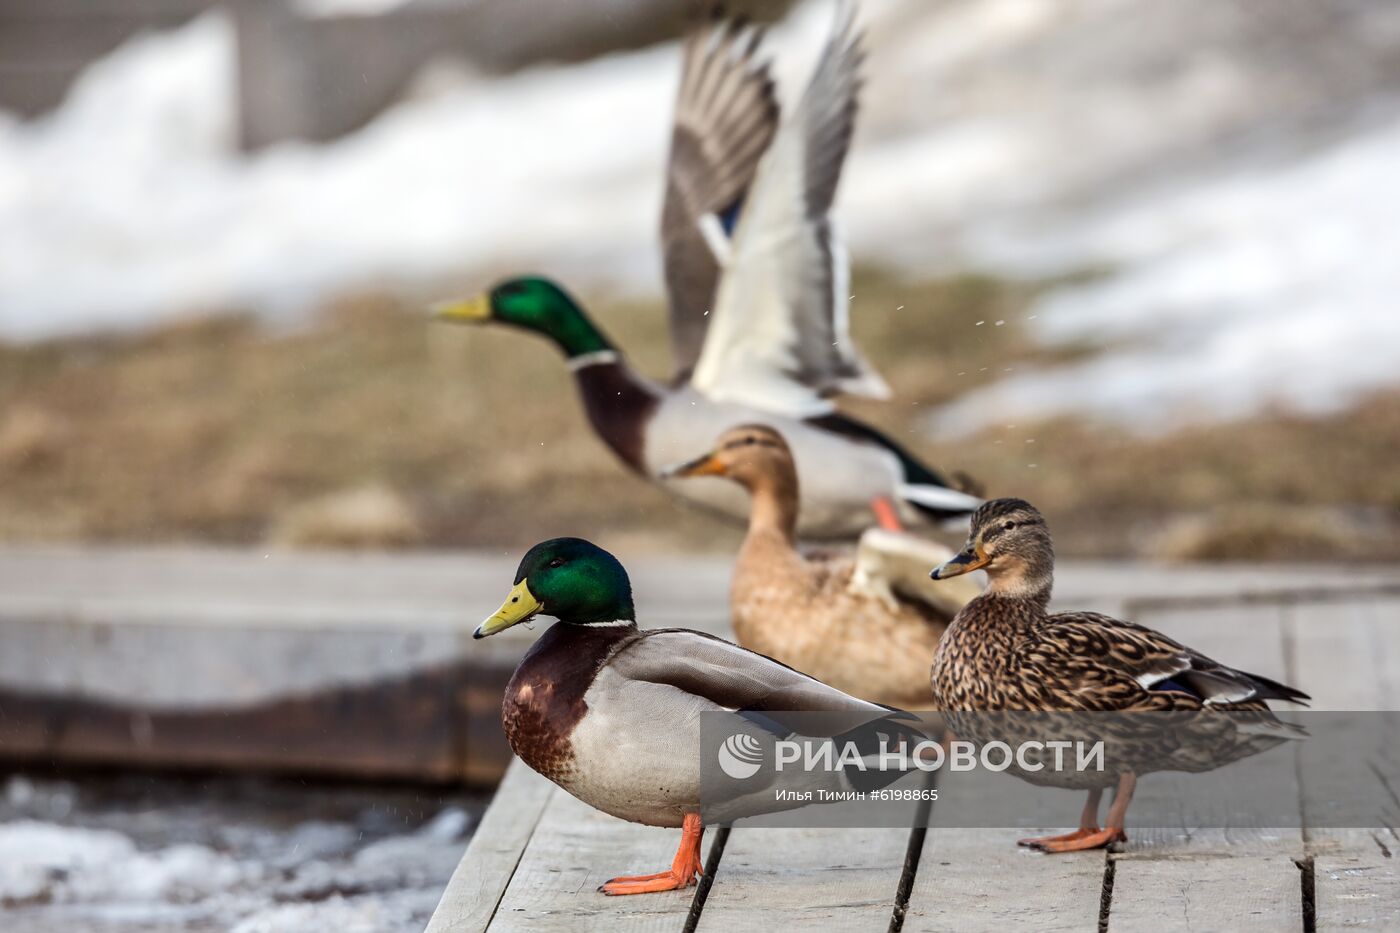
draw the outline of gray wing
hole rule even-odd
[[[852,696],[765,656],[713,636],[680,628],[643,631],[640,636],[618,652],[608,663],[613,670],[631,680],[669,685],[690,694],[703,697],[725,710],[766,714],[783,723],[783,712],[849,714],[837,718],[837,732],[851,727],[852,717],[879,719],[892,715],[890,709]],[[810,720],[791,724],[792,730],[812,735]]]
[[[714,22],[685,41],[682,74],[676,104],[661,222],[661,236],[670,309],[670,329],[678,379],[686,377],[699,357],[719,275],[719,261],[702,225],[708,225],[710,236],[724,239],[778,126],[779,110],[767,64],[755,60],[761,34],[736,20]]]
[[[854,126],[863,56],[852,4],[841,3],[834,26],[802,99],[763,159],[733,237],[730,255],[716,293],[714,313],[691,382],[706,397],[797,417],[815,417],[834,410],[828,397],[841,392],[887,399],[889,388],[856,349],[849,335],[849,262],[829,213]]]

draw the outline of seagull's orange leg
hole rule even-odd
[[[1124,829],[1126,811],[1135,790],[1136,778],[1132,772],[1126,772],[1121,775],[1114,799],[1108,813],[1107,827],[1077,838],[1060,841],[1048,841],[1036,847],[1048,853],[1076,851],[1101,848],[1127,839]]]
[[[1087,800],[1081,815],[1079,827],[1076,831],[1066,834],[1018,839],[1017,845],[1034,848],[1041,848],[1050,843],[1072,841],[1080,839],[1100,831],[1098,824],[1098,811],[1102,795],[1102,789],[1096,788],[1089,791]]]
[[[696,876],[704,873],[699,852],[704,830],[698,814],[687,814],[684,818],[681,841],[671,867],[668,871],[644,875],[616,877],[601,885],[598,890],[609,895],[630,895],[674,890],[694,883]]]
[[[880,527],[892,531],[901,532],[905,530],[899,518],[895,505],[890,498],[882,496],[872,500],[871,506]]]

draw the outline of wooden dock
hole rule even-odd
[[[710,829],[706,836],[706,876],[697,888],[663,894],[608,899],[594,890],[610,876],[669,865],[677,832],[636,826],[599,814],[515,761],[428,925],[430,933],[541,930],[630,930],[771,931],[791,928],[871,931],[978,930],[1327,931],[1345,929],[1400,929],[1400,837],[1394,823],[1364,832],[1303,828],[1211,830],[1133,829],[1117,850],[1046,856],[1013,845],[1026,831],[939,828],[935,802],[931,829]],[[1182,569],[1067,566],[1057,604],[1111,611],[1156,627],[1208,653],[1306,689],[1320,710],[1400,709],[1400,569],[1322,572],[1318,568]],[[1400,775],[1376,771],[1400,809]]]
[[[0,765],[81,766],[262,773],[495,785],[510,760],[499,716],[501,691],[533,636],[523,627],[480,643],[469,632],[498,602],[512,579],[518,553],[316,554],[238,550],[43,548],[0,548]],[[728,561],[676,557],[640,561],[633,575],[638,598],[657,605],[655,623],[721,630]]]

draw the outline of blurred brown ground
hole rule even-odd
[[[273,330],[241,315],[202,320],[145,335],[67,340],[22,347],[0,345],[0,541],[261,544],[318,547],[518,547],[557,533],[604,537],[621,550],[729,550],[739,531],[680,504],[625,472],[587,428],[564,366],[542,340],[501,329],[453,327],[429,322],[419,308],[373,295],[335,302],[298,330]],[[1049,512],[1061,554],[1120,558],[1372,560],[1400,558],[1400,391],[1378,395],[1326,420],[1281,413],[1146,438],[1078,422],[1009,425],[954,444],[926,441],[931,409],[1011,367],[1051,359],[1024,330],[1024,311],[1038,287],[975,278],[913,283],[865,269],[856,277],[853,323],[857,339],[893,384],[897,401],[848,405],[944,469],[966,470],[995,495],[1023,495]],[[656,376],[669,370],[662,309],[585,295],[596,316],[641,369]],[[1088,346],[1054,351],[1060,358],[1104,351]]]

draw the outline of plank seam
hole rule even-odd
[[[901,933],[926,841],[934,800],[922,800],[917,807],[906,849],[906,853],[894,899],[888,933]],[[938,771],[929,773],[925,786],[936,791]]]
[[[721,863],[722,858],[731,830],[731,824],[722,824],[717,829],[707,857],[703,873],[698,883],[683,929],[682,933],[694,933],[698,927],[705,903]]]
[[[888,933],[901,933],[927,834],[927,826],[915,826],[911,828],[904,864],[897,887]]]
[[[1300,889],[1303,918],[1303,933],[1316,933],[1315,863],[1313,856],[1309,856],[1296,862],[1300,872]]]
[[[1106,853],[1104,871],[1102,879],[1098,927],[1099,933],[1108,933],[1116,869],[1116,856],[1112,853]]]
[[[1281,606],[1279,612],[1279,629],[1285,674],[1287,683],[1299,683],[1301,679],[1299,668],[1299,638],[1297,612],[1290,606]],[[1302,750],[1301,743],[1295,743],[1292,749],[1294,778],[1298,796],[1297,800],[1300,836],[1303,844],[1302,857],[1311,859],[1312,842],[1303,784]]]

